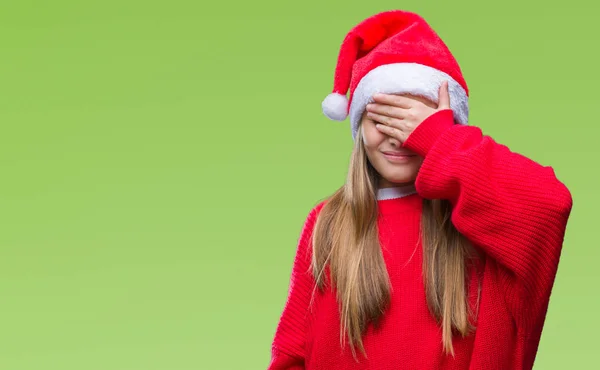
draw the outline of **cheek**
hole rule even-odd
[[[370,123],[365,123],[361,125],[362,134],[364,146],[371,149],[377,149],[382,142],[385,138],[385,135],[375,128],[375,125],[369,122]]]

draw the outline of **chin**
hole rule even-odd
[[[415,183],[414,182],[416,178],[412,177],[405,177],[401,178],[396,178],[388,179],[389,182],[396,184],[399,186],[404,185],[411,183]]]
[[[421,160],[416,160],[405,163],[391,163],[385,159],[380,160],[378,159],[371,163],[375,165],[373,166],[380,176],[393,186],[400,186],[415,182],[421,164]]]
[[[418,169],[415,169],[410,166],[407,168],[401,168],[395,169],[391,171],[385,171],[383,177],[388,181],[392,183],[398,184],[399,186],[408,183],[412,183],[416,180]]]

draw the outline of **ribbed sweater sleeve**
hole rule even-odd
[[[315,285],[310,269],[312,253],[312,234],[318,213],[323,204],[321,203],[311,210],[304,223],[298,242],[291,273],[288,294],[274,337],[272,345],[272,355],[268,370],[297,370],[304,369],[306,326],[308,310],[313,289]]]
[[[522,334],[540,330],[542,325],[557,270],[567,223],[572,207],[572,196],[566,186],[558,180],[552,167],[543,166],[484,135],[479,127],[454,124],[451,110],[442,110],[433,114],[413,131],[403,145],[425,157],[415,183],[418,194],[429,199],[448,199],[453,205],[451,219],[457,230],[497,262],[501,268],[500,283],[504,290],[507,304]]]

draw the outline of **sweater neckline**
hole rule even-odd
[[[377,201],[384,200],[389,200],[394,199],[401,198],[417,193],[415,185],[411,184],[412,185],[407,185],[397,186],[393,187],[381,188],[377,190]]]
[[[401,186],[397,186],[388,188],[381,188],[377,190],[377,199],[379,212],[383,215],[398,214],[410,215],[420,207],[421,197],[419,197],[414,185],[405,185]]]

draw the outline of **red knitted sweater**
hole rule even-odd
[[[415,183],[416,194],[378,201],[379,211],[378,225],[382,249],[392,286],[391,303],[378,329],[370,327],[363,338],[368,359],[359,355],[359,362],[355,361],[348,346],[340,348],[340,316],[334,293],[330,290],[315,295],[313,306],[309,307],[314,281],[309,271],[312,229],[323,202],[314,207],[308,216],[301,233],[292,270],[288,296],[274,336],[269,370],[297,369],[371,369],[375,370],[400,369],[480,369],[485,370],[532,369],[557,270],[567,223],[572,207],[572,198],[569,190],[557,178],[552,167],[543,166],[497,143],[475,126],[454,125],[451,110],[442,110],[432,115],[414,130],[403,145],[425,157]],[[482,284],[475,333],[465,338],[456,337],[453,341],[455,356],[445,355],[441,343],[441,330],[427,309],[422,273],[422,248],[418,239],[423,198],[450,200],[453,206],[451,221],[484,255],[483,263],[469,270],[472,277],[478,276]],[[471,305],[477,301],[477,279],[473,278],[470,288]]]

